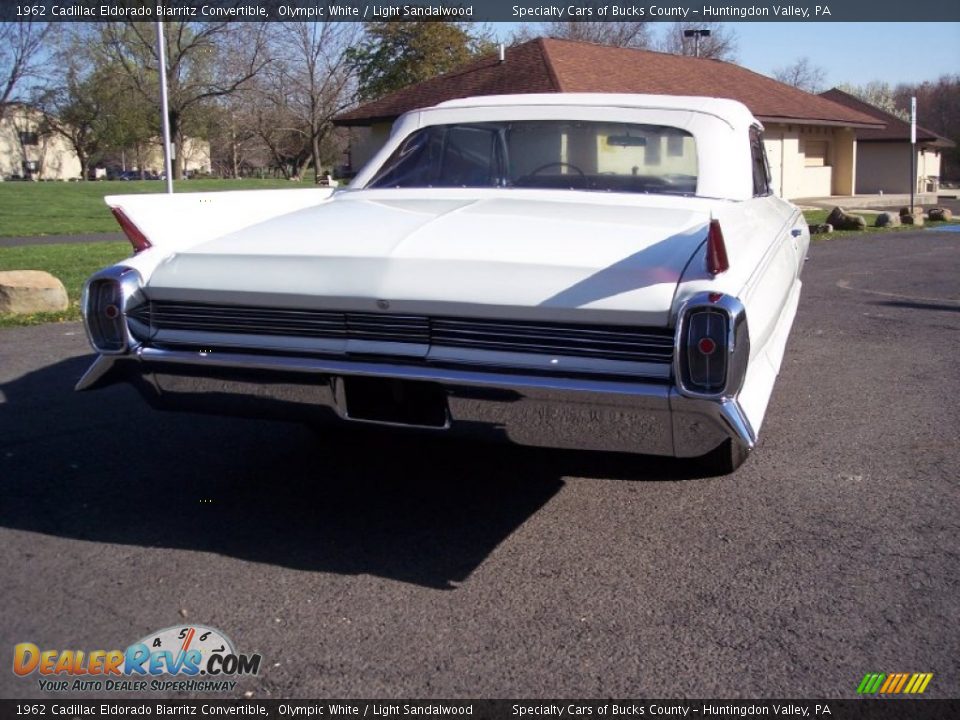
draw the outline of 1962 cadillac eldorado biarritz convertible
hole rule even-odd
[[[77,389],[128,381],[158,408],[300,419],[324,418],[442,431],[483,430],[522,444],[702,458],[706,473],[734,471],[755,445],[797,308],[809,235],[798,208],[772,194],[760,123],[738,102],[715,98],[601,94],[552,94],[466,98],[409,113],[397,121],[390,139],[347,188],[107,197],[136,253],[88,280],[82,303],[89,340],[99,355]]]

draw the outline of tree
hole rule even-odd
[[[158,134],[159,118],[151,115],[149,104],[131,91],[122,68],[110,64],[92,41],[98,37],[88,24],[76,24],[65,30],[58,44],[61,49],[51,55],[50,63],[59,69],[58,77],[38,96],[37,105],[44,115],[43,130],[60,135],[70,143],[81,165],[83,179],[88,179],[91,166],[112,151],[123,152],[128,148],[135,148],[139,167],[143,170],[143,151]]]
[[[184,140],[189,130],[201,128],[214,100],[231,95],[253,79],[268,62],[265,37],[268,25],[258,23],[202,22],[165,22],[170,130],[175,149],[174,178],[182,178],[184,166]],[[101,45],[108,60],[122,69],[132,90],[154,107],[159,107],[159,64],[154,23],[124,22],[101,24]]]
[[[837,86],[838,89],[888,113],[904,119],[909,119],[909,114],[897,107],[893,89],[887,82],[877,80],[861,85],[855,85],[843,83]]]
[[[104,146],[103,126],[108,112],[116,101],[116,97],[109,97],[101,78],[90,76],[84,78],[75,63],[71,63],[64,75],[64,82],[58,87],[50,90],[42,97],[41,102],[45,117],[44,124],[46,128],[64,137],[73,147],[81,166],[81,178],[87,180],[92,163]]]
[[[334,134],[333,117],[352,104],[354,92],[354,80],[348,53],[359,41],[361,27],[356,23],[317,23],[298,22],[277,24],[278,33],[272,46],[276,53],[276,61],[268,71],[265,82],[260,84],[262,98],[288,119],[290,126],[301,133],[315,171],[316,182],[320,182],[322,166],[333,162],[328,144]]]
[[[814,65],[808,57],[800,57],[793,64],[775,69],[773,75],[775,79],[781,82],[811,93],[816,93],[821,90],[826,77],[826,71],[822,67]]]
[[[515,44],[541,36],[620,47],[643,48],[651,47],[650,23],[634,21],[613,21],[609,22],[587,21],[549,21],[530,26],[525,24],[513,37],[511,43]]]
[[[363,101],[379,98],[393,91],[456,69],[480,54],[492,49],[492,43],[484,36],[471,34],[467,24],[447,21],[427,22],[374,22],[365,24],[365,39],[349,52],[348,58],[351,66],[357,73],[359,98]]]
[[[695,37],[685,37],[684,32],[690,30],[704,29],[710,31],[709,36],[699,38],[699,57],[708,58],[735,62],[738,43],[737,34],[728,25],[718,22],[676,22],[669,25],[659,47],[662,51],[673,54],[689,56],[695,56],[697,46]]]
[[[40,79],[42,72],[42,52],[46,40],[51,32],[51,24],[26,21],[24,22],[0,22],[0,121],[4,116],[6,108],[11,104],[25,101],[25,84],[30,81]]]
[[[954,148],[942,148],[942,160],[941,177],[950,180],[960,180],[960,75],[944,75],[935,82],[927,82],[911,85],[899,85],[894,92],[896,106],[909,114],[910,97],[916,97],[918,124],[955,142]]]

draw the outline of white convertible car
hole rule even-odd
[[[115,196],[106,199],[135,249],[133,256],[89,279],[82,303],[89,340],[99,355],[77,389],[124,381],[132,384],[160,408],[303,419],[324,418],[443,432],[488,431],[517,443],[686,457],[704,456],[705,472],[732,472],[754,448],[797,308],[809,231],[798,208],[772,194],[760,125],[743,105],[726,99],[641,95],[553,94],[467,98],[412,112],[399,119],[388,142],[346,189]]]

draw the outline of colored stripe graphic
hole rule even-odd
[[[933,673],[866,673],[855,691],[859,694],[923,694],[933,677]]]
[[[875,694],[879,688],[881,683],[886,677],[884,674],[876,673],[867,673],[864,677],[860,685],[856,691],[860,694]]]
[[[899,680],[891,692],[895,693],[900,693],[909,676],[907,673],[901,673]]]

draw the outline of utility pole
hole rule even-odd
[[[171,154],[171,144],[169,120],[169,101],[168,97],[165,40],[162,20],[157,20],[156,25],[158,53],[161,99],[163,149],[166,185],[166,193],[173,194],[173,184]]]
[[[916,178],[916,97],[911,97],[911,131],[910,162],[911,172],[910,211],[912,216],[914,213],[914,197],[917,183]]]

